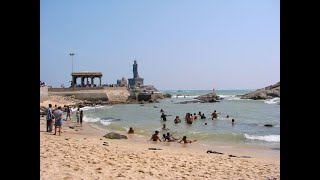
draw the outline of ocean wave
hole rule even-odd
[[[241,97],[236,97],[236,95],[218,95],[219,97],[224,99],[227,100],[243,100],[239,98]]]
[[[280,135],[271,135],[259,136],[244,134],[245,138],[251,140],[258,140],[270,142],[280,142]]]
[[[84,116],[83,119],[84,122],[97,122],[101,121],[101,119],[97,117],[98,118],[95,118]]]
[[[265,100],[264,103],[269,104],[276,104],[280,103],[280,98],[272,98],[274,99]]]

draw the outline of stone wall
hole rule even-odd
[[[130,94],[126,87],[92,87],[88,88],[84,87],[80,87],[78,88],[50,88],[49,91],[49,95],[71,96],[73,95],[76,99],[94,101],[100,100],[104,101],[117,102],[126,102]]]
[[[48,91],[48,87],[46,86],[42,87],[40,87],[40,102],[44,101],[48,99],[48,93],[49,95]]]

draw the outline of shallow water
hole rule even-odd
[[[219,143],[229,143],[244,146],[260,146],[270,148],[276,150],[280,150],[280,105],[278,105],[280,98],[265,101],[242,100],[234,95],[245,94],[253,90],[242,90],[216,91],[217,94],[225,99],[218,103],[203,103],[175,104],[178,102],[193,100],[194,97],[212,92],[205,90],[190,90],[181,92],[173,91],[163,91],[173,95],[172,98],[160,100],[160,103],[146,104],[142,105],[138,104],[122,104],[110,106],[88,107],[83,108],[84,112],[84,121],[92,123],[102,129],[120,131],[127,131],[131,126],[135,131],[135,133],[149,137],[155,130],[159,130],[161,135],[167,132],[174,133],[175,137],[180,138],[184,135],[191,139],[196,139],[206,144]],[[198,114],[199,110],[208,118],[195,120],[192,125],[184,123],[184,117],[187,112]],[[167,121],[160,120],[160,109],[163,109],[167,115]],[[217,120],[211,120],[211,113],[215,110],[220,114]],[[173,123],[175,116],[179,116],[182,122],[178,124]],[[164,123],[169,130],[165,131],[161,129]],[[264,124],[272,124],[274,127],[265,127]],[[233,126],[231,122],[232,118],[236,119]],[[229,119],[225,118],[229,114]]]

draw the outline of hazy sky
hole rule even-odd
[[[133,77],[132,69],[133,61],[137,60],[139,68],[139,74],[144,80],[145,85],[153,85],[160,90],[177,89],[255,89],[264,87],[280,81],[280,0],[93,0],[40,0],[40,78],[48,84],[57,87],[63,84],[70,86],[72,66],[70,52],[74,52],[73,67],[74,71],[99,71],[103,73],[102,83],[114,84],[117,79],[124,77],[128,79]]]

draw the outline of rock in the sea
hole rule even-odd
[[[266,124],[263,126],[268,127],[272,127],[274,126],[270,124]]]
[[[271,99],[276,97],[280,97],[280,82],[276,83],[276,84],[265,87],[266,88],[259,89],[255,91],[241,96],[241,99],[247,99],[260,100]]]
[[[193,99],[198,99],[201,103],[205,103],[209,102],[210,103],[215,102],[219,102],[220,98],[217,94],[216,96],[216,93],[212,92],[214,93],[211,93],[199,96]]]
[[[128,139],[127,136],[119,134],[120,133],[111,132],[109,133],[102,137],[104,137],[110,139]]]
[[[166,93],[165,95],[164,93],[164,98],[171,98],[173,96],[170,94]]]

